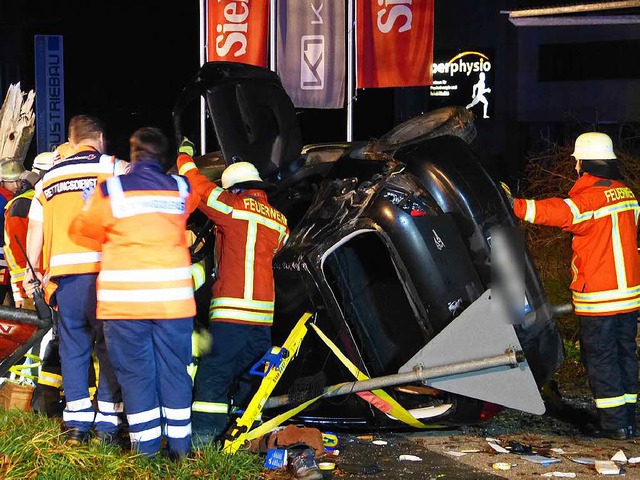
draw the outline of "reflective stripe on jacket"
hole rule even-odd
[[[5,220],[4,227],[4,250],[5,258],[9,267],[10,279],[15,300],[27,297],[22,285],[27,265],[23,249],[26,249],[26,238],[28,227],[28,217],[29,207],[34,196],[34,189],[30,188],[12,199],[6,204],[4,215]],[[41,265],[34,265],[34,268],[39,269]]]
[[[640,309],[640,259],[637,246],[637,229],[640,210],[635,196],[629,188],[619,181],[601,178],[585,173],[573,186],[567,199],[553,198],[542,200],[514,199],[514,213],[520,218],[532,223],[559,227],[573,234],[573,256],[571,265],[573,276],[571,287],[576,315],[601,316],[632,311]]]
[[[87,205],[74,221],[71,227],[72,236],[81,240],[83,236],[102,245],[102,265],[97,281],[97,319],[170,319],[191,317],[195,315],[195,302],[193,296],[193,282],[190,270],[191,262],[185,233],[188,216],[197,206],[200,197],[189,192],[188,182],[182,177],[165,175],[160,165],[150,162],[137,162],[132,165],[131,174],[110,178],[99,186]]]
[[[102,155],[93,148],[84,146],[80,151],[55,164],[44,176],[37,186],[34,200],[41,204],[44,238],[42,262],[46,278],[54,278],[62,275],[92,273],[98,272],[100,268],[101,248],[100,243],[94,240],[85,238],[78,241],[71,239],[69,235],[69,227],[74,218],[82,209],[86,200],[99,182],[117,173],[117,165],[124,162],[107,155]]]
[[[237,194],[223,189],[200,174],[190,156],[182,154],[178,158],[179,173],[188,177],[195,191],[202,197],[199,208],[214,221],[217,230],[216,243],[216,250],[218,262],[218,279],[214,284],[210,312],[210,320],[269,326],[273,321],[274,299],[274,284],[272,262],[274,257],[287,241],[289,233],[285,216],[269,204],[266,193],[261,190],[249,189]]]

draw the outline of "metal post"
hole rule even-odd
[[[443,377],[483,370],[501,366],[514,367],[525,360],[523,352],[512,349],[508,349],[504,354],[452,364],[427,368],[416,368],[410,372],[389,375],[366,380],[343,383],[324,388],[322,396],[325,398],[405,384]],[[268,398],[264,408],[274,408],[289,404],[290,400],[288,395]]]
[[[277,72],[277,4],[276,0],[270,0],[270,12],[269,43],[269,67],[271,71]]]
[[[352,102],[355,95],[355,90],[354,86],[355,82],[355,70],[354,53],[355,38],[355,10],[354,5],[356,0],[347,0],[348,4],[347,21],[347,86],[346,90],[347,112],[347,131],[346,140],[349,142],[353,141],[353,104]]]
[[[200,68],[207,60],[207,21],[208,17],[207,13],[207,0],[199,0],[199,39],[200,43],[199,48],[199,52]],[[202,96],[200,99],[200,150],[201,154],[205,154],[207,149],[206,144],[206,105],[205,100]]]

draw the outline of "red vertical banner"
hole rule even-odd
[[[265,67],[268,65],[269,0],[208,0],[207,34],[207,61],[230,61]]]
[[[396,87],[423,86],[432,84],[432,78],[434,19],[434,0],[357,0],[357,23],[356,27],[357,41],[357,88]]]

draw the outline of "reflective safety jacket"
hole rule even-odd
[[[22,249],[26,249],[26,238],[28,227],[28,214],[31,202],[34,195],[34,189],[30,188],[12,199],[6,204],[4,215],[4,248],[5,258],[9,267],[10,277],[14,300],[19,300],[27,297],[22,285],[27,265],[26,259]],[[40,270],[41,265],[34,265],[34,268]]]
[[[152,162],[135,162],[131,168],[131,173],[111,178],[100,184],[86,206],[71,224],[71,236],[79,242],[84,237],[102,246],[102,262],[97,281],[97,318],[103,320],[132,319],[173,319],[193,317],[196,311],[193,295],[193,282],[190,271],[191,261],[185,233],[187,218],[198,205],[199,197],[191,193],[187,179],[176,175],[165,175],[160,165]]]
[[[186,176],[201,199],[199,207],[216,224],[216,256],[218,264],[218,278],[213,287],[213,296],[210,307],[210,320],[246,324],[270,326],[273,322],[274,299],[273,258],[288,240],[289,232],[285,215],[269,205],[266,193],[261,190],[249,189],[238,194],[222,189],[199,172],[191,157],[182,153],[178,158],[179,173]]]
[[[43,222],[44,242],[42,256],[42,264],[46,281],[62,275],[93,273],[98,272],[100,268],[101,248],[100,242],[87,238],[72,239],[69,235],[69,227],[72,221],[80,211],[98,183],[114,175],[125,173],[128,167],[127,163],[112,156],[102,155],[90,146],[79,146],[77,152],[58,162],[47,172],[36,186],[36,192],[30,208],[29,219]],[[50,294],[50,288],[45,289]]]
[[[4,234],[0,240],[0,286],[9,284],[9,271],[8,264],[5,258],[4,249]],[[4,210],[7,204],[13,197],[13,193],[4,187],[0,186],[0,209]],[[0,223],[3,231],[4,231],[4,214],[0,219]]]
[[[559,227],[573,234],[573,257],[571,265],[573,276],[571,287],[576,315],[601,316],[640,310],[640,258],[637,245],[638,218],[640,211],[635,195],[628,187],[619,181],[601,178],[585,173],[573,186],[567,199],[554,198],[539,200],[514,199],[514,211],[517,217],[532,223]]]

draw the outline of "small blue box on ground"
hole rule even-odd
[[[286,466],[287,460],[287,449],[269,449],[266,455],[265,462],[265,467],[268,469],[276,469],[281,468]]]

